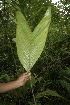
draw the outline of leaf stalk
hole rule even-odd
[[[33,98],[34,102],[35,105],[37,105],[36,102],[36,100],[34,94],[32,81],[32,77],[30,75],[30,82],[32,93]]]

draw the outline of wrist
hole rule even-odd
[[[21,86],[22,86],[22,82],[18,79],[15,81],[17,88]]]
[[[15,82],[16,88],[20,87],[20,84],[18,80],[13,81]]]

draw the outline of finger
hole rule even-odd
[[[23,73],[22,76],[27,75],[31,75],[31,72],[25,72],[27,73]]]
[[[25,80],[29,80],[30,76],[31,75],[28,75],[24,77]]]
[[[21,76],[24,76],[28,74],[28,72],[21,74]]]
[[[28,72],[27,76],[28,74],[30,77],[31,73],[32,72]]]
[[[21,76],[30,76],[32,74],[29,72],[25,73]]]

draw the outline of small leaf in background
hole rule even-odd
[[[7,74],[3,74],[5,75],[1,75],[0,78],[0,82],[6,81],[4,82],[10,81],[10,76]]]
[[[60,80],[60,82],[63,88],[65,88],[70,94],[70,83],[64,80]]]
[[[46,96],[50,96],[61,97],[57,92],[49,89],[47,89],[47,90],[40,93],[38,93],[38,96],[37,94],[36,98],[40,98]]]
[[[24,68],[28,71],[30,71],[33,66],[36,62],[40,56],[42,52],[46,41],[48,30],[50,24],[51,18],[51,8],[49,7],[45,15],[38,25],[36,27],[32,33],[25,18],[21,12],[19,10],[17,13],[17,17],[16,15],[17,21],[16,36],[16,40],[17,52],[19,59]]]
[[[12,41],[14,41],[16,44],[16,38],[13,38]]]

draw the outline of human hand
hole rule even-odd
[[[27,73],[23,73],[16,81],[18,85],[18,87],[23,86],[27,81],[27,79],[28,81],[31,75],[31,73],[29,72],[25,72]]]

